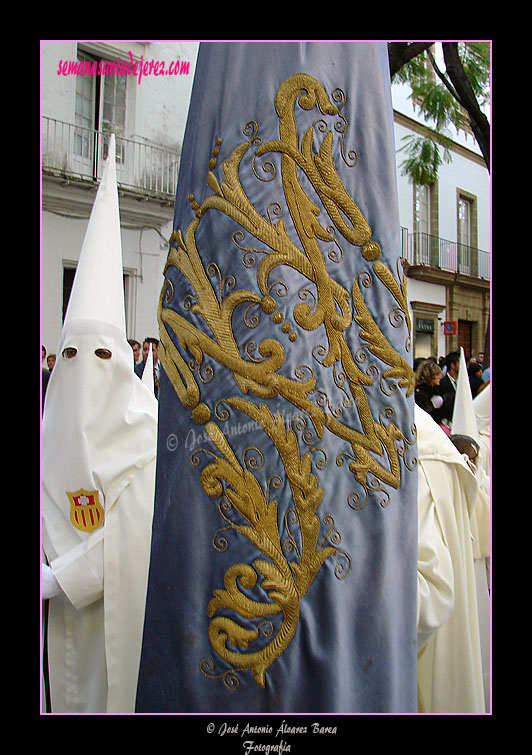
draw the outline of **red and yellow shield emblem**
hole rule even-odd
[[[70,518],[74,527],[82,531],[91,532],[103,524],[104,516],[104,511],[99,502],[99,495],[97,490],[91,491],[81,489],[76,492],[65,492],[70,502]]]

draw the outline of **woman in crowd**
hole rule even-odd
[[[415,374],[415,400],[418,405],[433,417],[433,418],[439,425],[441,418],[441,408],[443,404],[443,399],[439,391],[439,387],[442,376],[442,371],[438,365],[432,360],[423,360],[417,367]]]

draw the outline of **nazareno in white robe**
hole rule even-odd
[[[490,422],[490,386],[489,384],[474,398],[473,405],[477,424],[480,449],[477,461],[476,477],[479,482],[479,496],[475,510],[476,527],[474,533],[474,551],[480,628],[486,709],[490,708],[491,650],[491,616],[490,593],[491,537],[491,482],[490,475],[491,463]]]
[[[461,455],[449,439],[428,414],[415,406],[415,420],[417,429],[419,489],[418,496],[420,516],[420,555],[418,570],[418,681],[419,713],[485,713],[471,521],[478,496],[478,483]]]
[[[84,713],[134,712],[149,563],[155,475],[157,400],[133,370],[131,348],[120,330],[100,322],[78,320],[69,324],[62,336],[58,359],[47,389],[43,420],[43,550],[63,593],[49,600],[48,653],[52,712]],[[67,492],[97,491],[104,513],[103,524],[90,533],[73,526]],[[104,361],[94,355],[98,348],[110,349],[113,358]],[[61,352],[69,346],[78,350],[75,359],[62,359]]]

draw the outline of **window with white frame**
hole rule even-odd
[[[472,195],[458,188],[457,193],[457,237],[458,271],[470,275],[478,275],[477,225],[477,213],[476,198]]]
[[[430,185],[414,184],[414,254],[415,264],[439,266],[439,252],[437,234],[437,183]]]
[[[471,241],[471,201],[462,196],[458,200],[458,220],[459,242],[460,244],[468,247],[472,246]]]
[[[90,76],[76,76],[75,113],[75,122],[76,128],[74,134],[74,154],[86,160],[92,160],[92,145],[91,130],[94,129],[95,105],[94,77]],[[83,63],[86,59],[84,56],[78,55],[78,61]]]
[[[75,156],[84,164],[85,172],[98,153],[100,160],[105,160],[107,155],[108,135],[113,132],[116,136],[116,159],[118,164],[124,163],[125,153],[123,138],[125,134],[126,118],[126,99],[127,77],[110,73],[104,76],[88,73],[76,76],[75,115],[75,126],[73,151]],[[86,65],[99,64],[100,58],[78,49],[78,63]],[[104,136],[102,145],[97,138],[97,132],[102,132]]]
[[[421,233],[430,234],[430,187],[427,185],[415,185],[415,224],[416,232]]]
[[[102,97],[102,112],[100,124],[101,130],[105,133],[113,133],[117,136],[116,149],[117,162],[122,162],[124,158],[124,145],[122,139],[125,133],[126,107],[126,89],[127,77],[119,75],[105,75]],[[106,157],[106,148],[104,151],[104,160]]]

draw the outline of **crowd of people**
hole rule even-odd
[[[160,381],[160,365],[158,359],[158,346],[159,342],[157,338],[153,337],[148,337],[144,339],[142,346],[142,356],[141,353],[141,345],[136,339],[127,339],[132,349],[134,361],[134,370],[137,375],[142,378],[148,357],[151,344],[153,364],[154,396],[158,398],[159,385]]]
[[[415,402],[430,415],[439,426],[450,436],[458,375],[460,367],[460,352],[452,351],[445,357],[441,357],[437,361],[435,357],[420,357],[415,359],[413,367],[415,375]],[[467,369],[472,398],[474,399],[483,388],[488,384],[490,377],[490,367],[484,369],[484,353],[480,352],[477,356],[467,358]]]

